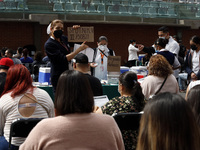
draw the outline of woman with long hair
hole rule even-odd
[[[52,100],[46,91],[43,90],[35,87],[32,84],[32,79],[30,73],[24,65],[18,64],[19,65],[14,65],[10,67],[8,71],[5,85],[4,90],[1,96],[0,101],[0,150],[7,150],[8,148],[8,144],[10,131],[10,127],[13,120],[20,118],[43,118],[54,117],[54,105]],[[26,138],[13,137],[12,140],[12,145],[11,149],[13,150],[18,149],[19,145],[23,143],[25,139]]]
[[[124,150],[123,140],[119,129],[116,123],[112,117],[105,115],[101,115],[93,113],[94,105],[94,101],[92,91],[89,82],[87,78],[83,73],[73,70],[69,70],[62,73],[59,79],[55,99],[55,108],[57,117],[43,120],[36,125],[36,126],[31,132],[24,143],[20,146],[20,150],[32,150],[36,149],[51,150],[83,149],[108,150],[112,149],[117,150]]]
[[[145,105],[144,112],[141,119],[140,123],[140,127],[137,148],[137,150],[199,150],[200,146],[200,132],[194,116],[187,102],[180,95],[167,92],[165,93],[161,93],[157,95]]]
[[[200,128],[200,85],[197,85],[195,86],[189,90],[187,97],[186,101],[187,99],[187,101],[191,107],[196,119],[199,126]]]
[[[142,111],[145,104],[144,97],[142,90],[138,81],[137,80],[137,75],[133,72],[124,72],[124,73],[120,75],[119,79],[118,90],[121,96],[113,98],[103,106],[97,110],[97,113],[100,113],[112,115],[112,114],[117,113],[137,112],[138,112]],[[137,132],[133,131],[122,131],[123,138],[126,150],[127,149],[135,149],[137,141]]]

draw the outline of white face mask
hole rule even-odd
[[[107,49],[107,45],[99,45],[98,48],[99,49],[103,51],[105,51]]]

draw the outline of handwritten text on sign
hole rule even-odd
[[[81,27],[77,29],[73,29],[72,27],[69,27],[67,28],[68,32],[68,41],[71,42],[83,42],[85,41],[90,42],[94,42],[94,27]]]
[[[108,56],[107,71],[110,72],[119,72],[120,70],[121,60],[121,56]]]

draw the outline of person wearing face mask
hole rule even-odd
[[[70,47],[67,36],[65,36],[63,35],[64,29],[64,25],[63,21],[57,19],[52,21],[47,31],[50,37],[46,42],[44,46],[45,50],[46,53],[51,63],[51,82],[55,93],[56,89],[57,83],[60,76],[63,72],[69,69],[68,63],[81,51],[87,48],[89,46],[87,46],[84,41],[79,48],[76,51],[72,52],[71,53]],[[72,27],[75,29],[80,27],[81,26],[75,25]]]
[[[91,71],[93,76],[97,77],[100,80],[107,80],[107,57],[110,56],[115,56],[115,54],[113,50],[108,48],[107,45],[108,45],[108,41],[107,37],[103,36],[100,36],[98,41],[97,44],[98,47],[94,49],[94,52],[93,63],[91,63],[91,67],[93,68]]]
[[[130,40],[130,43],[128,49],[129,54],[128,59],[128,65],[129,67],[136,66],[136,65],[138,58],[137,53],[139,50],[140,49],[136,48],[136,41],[134,40]]]
[[[172,36],[170,36],[168,27],[164,26],[163,26],[159,28],[158,31],[158,37],[160,38],[167,39],[168,41],[168,42],[165,47],[165,49],[171,52],[172,53],[178,58],[178,56],[180,48],[179,44],[174,40]],[[151,46],[153,47],[146,47],[143,45],[136,44],[138,45],[138,49],[144,51],[146,53],[148,53],[152,55],[152,53],[155,53],[155,47]],[[176,78],[178,79],[179,69],[174,70],[174,73],[173,73]]]
[[[188,80],[200,80],[200,37],[199,37],[195,35],[195,36],[192,37],[190,41],[190,47],[191,49],[187,52],[186,59],[185,63],[186,71],[188,74]]]

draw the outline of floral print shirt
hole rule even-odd
[[[122,97],[116,97],[112,99],[103,106],[101,108],[103,113],[105,114],[112,115],[114,113],[119,113],[134,112],[138,112],[142,111],[145,103],[145,101],[142,106],[137,106],[137,104],[130,96],[126,97],[124,96],[120,96]],[[138,131],[127,130],[125,131],[126,130],[122,131],[123,141],[124,139],[125,149],[128,150],[134,150],[136,149],[137,141]]]

